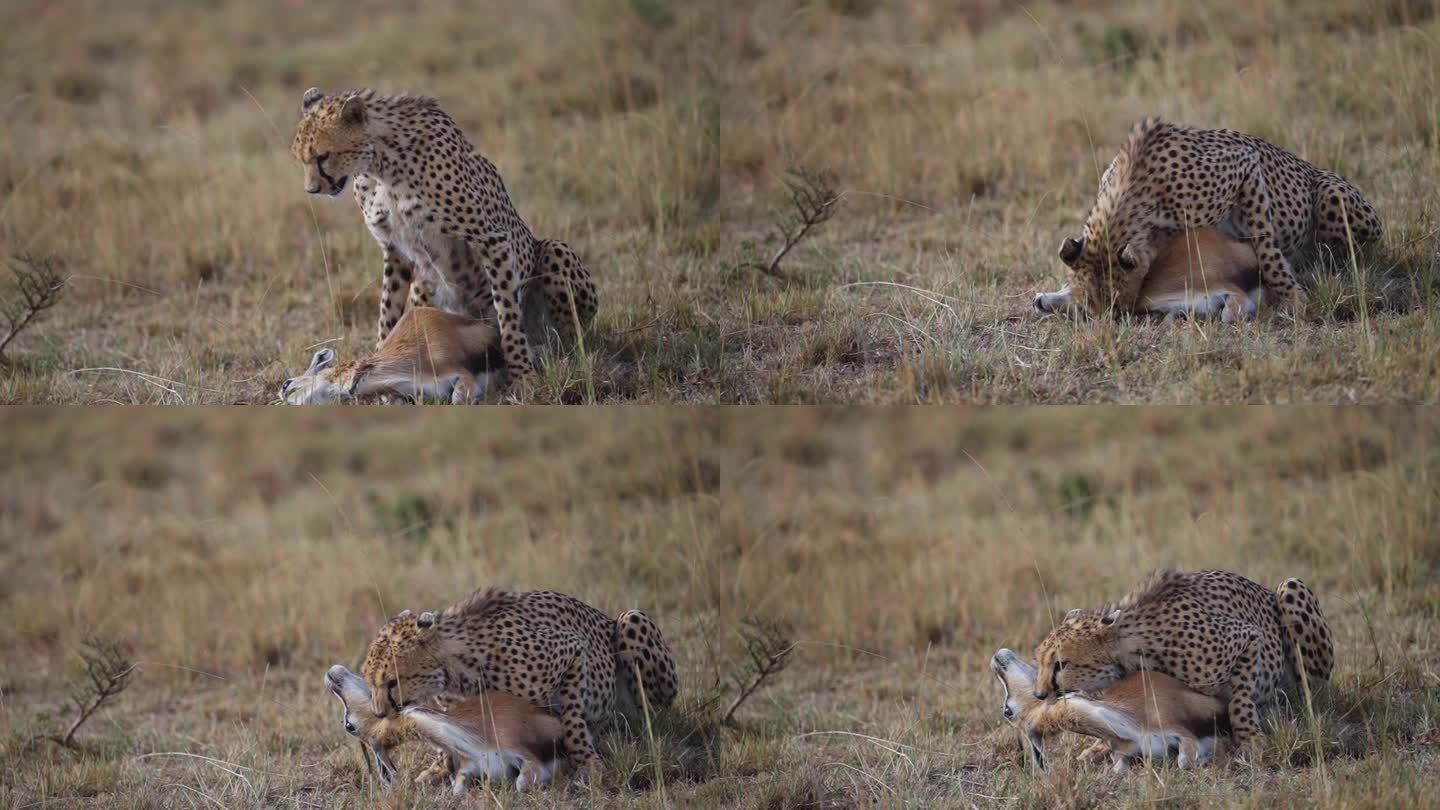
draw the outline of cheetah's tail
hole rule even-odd
[[[1290,578],[1281,583],[1276,592],[1281,624],[1287,636],[1287,654],[1298,681],[1302,661],[1295,660],[1298,645],[1306,674],[1311,681],[1329,681],[1334,665],[1334,643],[1328,624],[1321,612],[1318,599],[1312,590],[1300,579]]]

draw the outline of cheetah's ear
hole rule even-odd
[[[311,87],[302,95],[302,111],[307,110],[323,98],[325,94],[317,87]]]
[[[1110,627],[1117,621],[1121,614],[1121,610],[1117,608],[1113,610],[1103,617],[1100,621],[1101,627]]]
[[[409,619],[413,615],[413,611],[409,609],[404,609],[399,613],[392,617],[391,621],[397,621]]]
[[[1067,622],[1085,615],[1088,611],[1081,608],[1076,608],[1067,612],[1063,621]]]
[[[416,621],[417,626],[422,629],[429,629],[435,622],[435,614],[430,611],[425,611],[419,615]]]
[[[351,96],[345,100],[342,106],[340,115],[342,123],[349,125],[360,125],[364,123],[366,114],[363,100],[357,96]]]
[[[1135,270],[1138,265],[1138,260],[1130,244],[1128,243],[1117,253],[1118,262],[1122,270],[1129,272]]]
[[[1059,253],[1060,260],[1071,268],[1075,267],[1083,249],[1083,241],[1074,237],[1069,237],[1063,243]]]

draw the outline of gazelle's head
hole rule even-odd
[[[290,404],[323,404],[337,401],[349,395],[348,377],[352,364],[336,365],[336,352],[331,347],[324,347],[315,352],[308,368],[301,375],[284,380],[279,390],[279,399]]]
[[[383,782],[387,784],[393,783],[396,770],[388,751],[398,742],[400,737],[397,718],[379,718],[369,711],[370,691],[363,678],[342,665],[336,664],[326,671],[324,685],[342,704],[342,724],[345,731],[360,741],[362,754],[369,768],[373,754],[375,766]]]
[[[1035,713],[1044,702],[1034,696],[1035,688],[1036,669],[1008,648],[1001,648],[991,659],[991,668],[1004,690],[1004,700],[1001,711],[1003,717],[1021,733],[1038,766],[1044,769],[1043,739],[1035,730],[1033,719]]]

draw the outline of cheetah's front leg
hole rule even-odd
[[[403,296],[398,294],[402,287],[410,288],[416,277],[413,266],[391,245],[385,245],[384,250],[384,266],[379,301],[379,316],[376,346],[380,346],[388,336],[403,313],[405,300]]]
[[[408,305],[410,309],[432,306],[433,291],[429,284],[422,279],[417,277],[412,282],[410,286]]]

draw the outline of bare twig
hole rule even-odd
[[[833,216],[842,196],[836,187],[836,180],[833,174],[826,171],[801,168],[791,170],[784,182],[789,196],[790,210],[778,214],[777,228],[783,244],[768,263],[744,262],[736,269],[755,269],[777,278],[786,278],[780,267],[783,258],[816,227],[826,222]]]
[[[0,340],[0,362],[4,361],[4,351],[13,340],[45,311],[59,303],[67,278],[60,273],[52,257],[38,257],[25,253],[13,257],[10,263],[14,279],[14,289],[0,304],[0,317],[6,321],[4,338]]]
[[[749,661],[743,672],[736,675],[735,680],[739,691],[722,718],[722,723],[729,723],[740,706],[769,680],[784,670],[789,663],[796,644],[790,639],[789,629],[782,622],[756,617],[749,617],[743,621],[740,632]]]
[[[108,702],[127,688],[139,664],[133,660],[129,646],[119,641],[92,636],[83,642],[80,657],[85,669],[87,681],[81,683],[72,691],[71,699],[77,709],[77,717],[63,736],[49,735],[44,738],[72,750],[80,748],[74,738],[79,729]]]

